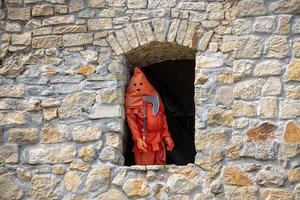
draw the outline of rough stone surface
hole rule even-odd
[[[300,126],[296,123],[292,121],[288,122],[285,128],[284,136],[284,140],[287,142],[298,142],[299,144],[300,140]]]
[[[288,81],[300,81],[300,59],[294,59],[289,63],[288,68],[285,76],[285,80]]]
[[[69,171],[65,174],[64,179],[64,184],[67,191],[72,192],[76,192],[81,183],[81,178],[79,174],[75,171]]]
[[[224,170],[224,175],[223,173],[224,179],[224,180],[227,184],[232,185],[243,186],[247,186],[252,185],[252,181],[240,170],[234,166],[227,166]]]
[[[61,180],[57,178],[49,176],[48,176],[37,175],[33,177],[31,181],[31,186],[29,191],[29,195],[31,198],[38,199],[60,199],[62,194],[61,195],[61,191],[59,187],[60,186]]]
[[[109,183],[110,175],[110,167],[104,167],[106,166],[102,167],[93,168],[89,173],[86,180],[86,188],[90,191],[95,191],[101,189],[107,188]]]
[[[124,184],[122,188],[124,192],[125,192],[127,196],[132,197],[143,197],[148,195],[150,191],[147,180],[137,177],[139,178],[129,178]]]
[[[262,185],[270,187],[280,187],[284,182],[286,178],[285,174],[280,171],[277,169],[271,166],[267,166],[267,167],[259,172],[256,176],[256,182],[260,185]]]
[[[4,200],[9,200],[14,199],[18,200],[22,198],[24,194],[24,193],[21,188],[17,186],[13,180],[13,176],[9,174],[2,174],[4,175],[0,175],[0,198]]]
[[[14,143],[16,143],[20,145],[32,144],[37,143],[38,139],[38,130],[35,128],[12,128],[8,130],[8,141]]]
[[[254,128],[251,129],[247,131],[247,140],[252,142],[255,141],[266,141],[271,140],[275,138],[275,134],[276,126],[274,124],[268,123],[264,123],[258,127]]]

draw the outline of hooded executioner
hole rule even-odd
[[[135,163],[138,165],[162,165],[166,164],[166,158],[165,143],[167,146],[167,150],[172,151],[174,147],[174,143],[168,130],[166,118],[164,110],[164,106],[158,93],[149,82],[144,74],[139,68],[135,68],[134,74],[131,79],[125,95],[125,107],[128,124],[132,133],[132,137],[134,141],[134,149]]]

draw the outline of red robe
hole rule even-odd
[[[168,130],[165,113],[164,112],[164,106],[158,93],[154,88],[149,82],[146,77],[143,73],[139,68],[135,68],[134,74],[131,79],[125,94],[125,110],[128,123],[130,129],[132,133],[132,137],[134,141],[134,150],[135,160],[136,164],[141,165],[161,165],[166,164],[166,159],[165,144],[164,142],[166,137],[172,137]],[[147,118],[146,123],[146,135],[145,142],[147,145],[147,153],[140,151],[137,147],[137,141],[142,138],[143,118],[144,113],[143,106],[143,96],[159,96],[159,110],[157,114],[153,117],[152,109],[153,105],[147,102],[146,105],[147,109],[146,114]]]

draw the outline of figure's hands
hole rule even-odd
[[[165,138],[165,142],[167,145],[167,149],[168,151],[172,151],[174,148],[174,143],[171,137],[167,137]]]
[[[147,145],[141,138],[139,139],[138,139],[137,143],[137,147],[139,151],[146,153],[148,150],[147,149]]]

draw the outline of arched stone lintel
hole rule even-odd
[[[192,49],[196,51],[204,52],[206,49],[214,33],[213,31],[204,29],[200,23],[177,19],[170,20],[168,19],[154,19],[151,21],[145,21],[128,24],[125,28],[112,32],[106,39],[110,46],[117,55],[125,55],[136,49],[140,47],[144,47],[150,44],[157,43],[171,43],[186,47]]]

